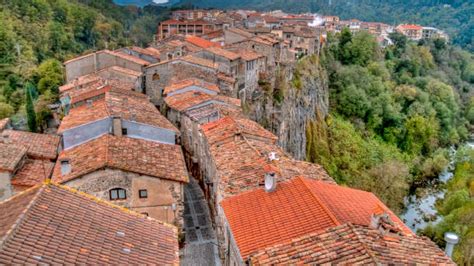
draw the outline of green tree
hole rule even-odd
[[[0,102],[0,119],[6,118],[11,116],[14,112],[14,111],[13,107],[9,105],[10,104],[4,102]]]
[[[33,85],[32,84],[28,82],[26,85],[26,111],[27,115],[28,127],[31,132],[37,132],[37,123],[32,94]]]

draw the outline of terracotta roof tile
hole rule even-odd
[[[0,171],[14,172],[17,168],[18,165],[22,160],[25,156],[27,151],[26,147],[21,146],[17,145],[1,143],[0,141]]]
[[[189,56],[185,56],[178,59],[175,61],[183,61],[189,63],[198,65],[203,66],[209,68],[216,69],[217,71],[218,67],[218,64],[213,62],[213,61],[208,60],[191,55],[187,55]]]
[[[201,126],[202,131],[209,145],[210,152],[217,169],[219,191],[221,191],[223,198],[241,193],[258,187],[263,184],[266,163],[269,152],[275,152],[280,159],[275,163],[280,173],[281,180],[289,179],[296,176],[305,175],[309,177],[327,182],[334,182],[327,174],[321,166],[295,160],[284,153],[275,143],[277,139],[273,134],[267,131],[255,122],[243,117],[237,116],[233,117],[225,117],[213,122],[210,122]]]
[[[97,82],[102,79],[101,77],[94,73],[95,74],[91,74],[79,77],[68,83],[64,85],[59,87],[60,94],[61,93],[62,93],[72,89],[76,87],[86,86],[89,84]]]
[[[348,188],[344,188],[337,185],[303,177],[297,177],[283,183],[279,178],[277,187],[274,192],[268,193],[260,188],[225,199],[221,203],[233,234],[243,259],[261,249],[286,242],[294,238],[301,237],[311,233],[316,233],[341,224],[350,223],[368,226],[374,209],[380,207],[387,211],[392,218],[399,220],[383,203],[370,193]],[[412,237],[415,235],[402,223],[397,225],[405,237]]]
[[[260,58],[265,57],[265,56],[254,51],[250,49],[243,49],[236,51],[241,57],[242,59],[246,61],[250,61],[255,60]]]
[[[133,56],[122,52],[111,51],[107,51],[107,49],[105,52],[122,58],[123,59],[130,61],[143,66],[146,66],[150,64],[149,62],[138,57]]]
[[[159,50],[153,47],[149,47],[145,48],[145,49],[159,57],[161,53],[160,52]]]
[[[48,159],[53,160],[57,157],[58,149],[60,141],[60,137],[56,135],[46,134],[33,133],[29,132],[12,130],[4,130],[2,134],[5,140],[9,143],[25,147],[27,150],[27,155],[30,157],[40,159]]]
[[[192,119],[194,121],[199,121],[203,118],[207,118],[212,115],[220,117],[231,116],[243,116],[241,109],[241,108],[228,105],[216,104],[210,104],[197,108],[195,108],[185,112],[185,115]],[[209,122],[207,120],[204,124]]]
[[[177,231],[175,227],[135,213],[116,206],[75,190],[52,184],[34,187],[19,194],[0,204],[0,264],[89,264],[93,265],[108,264],[144,264],[179,265]]]
[[[422,30],[423,27],[419,26],[420,25],[410,24],[401,24],[403,25],[399,25],[397,28],[405,30]]]
[[[144,54],[145,54],[159,60],[160,58],[160,54],[159,52],[157,53],[154,51],[150,49],[146,49],[139,47],[135,46],[131,46],[130,49],[139,53]]]
[[[251,254],[261,249],[313,232],[317,232],[340,224],[332,214],[328,212],[326,207],[317,200],[307,188],[301,179],[297,178],[289,182],[280,182],[274,192],[268,193],[262,189],[258,189],[223,200],[221,204],[228,222],[234,238],[237,244],[242,258],[246,259]]]
[[[240,55],[224,49],[216,47],[211,47],[204,49],[209,52],[219,56],[224,57],[230,60],[236,60],[240,58]]]
[[[213,104],[211,103],[220,104],[224,104],[234,106],[240,106],[240,100],[233,98],[225,96],[219,95],[211,95],[198,91],[188,91],[186,92],[166,97],[165,100],[166,104],[171,108],[180,112],[186,111],[190,108],[195,107],[198,105],[206,103]]]
[[[105,99],[96,101],[91,104],[91,106],[85,105],[71,109],[68,115],[64,117],[58,130],[58,133],[62,133],[66,130],[88,123],[112,116],[118,116],[126,120],[136,121],[145,124],[167,129],[177,132],[179,131],[164,117],[160,113],[148,99],[146,95],[137,92],[111,88],[105,95]]]
[[[164,93],[165,95],[174,92],[184,89],[191,86],[197,86],[214,92],[219,93],[220,91],[217,85],[198,79],[194,78],[190,78],[190,79],[183,80],[173,83],[166,87],[165,86]]]
[[[455,265],[433,242],[426,238],[414,236],[404,236],[384,237],[378,230],[372,229],[366,226],[354,225],[350,223],[327,229],[321,232],[311,233],[265,249],[258,252],[251,257],[251,265],[268,265],[283,264],[287,265],[304,264],[318,265],[325,264],[346,264],[373,265],[400,264],[404,265],[411,264],[436,265]]]
[[[30,187],[35,185],[42,184],[46,179],[50,178],[54,167],[54,163],[48,160],[37,160],[27,159],[24,165],[15,174],[10,183],[14,186]]]
[[[97,72],[101,73],[100,72],[114,71],[118,72],[132,76],[137,77],[139,77],[143,75],[143,73],[126,68],[125,68],[118,66],[111,66],[111,67],[103,69]]]
[[[186,36],[185,41],[186,41],[192,44],[201,48],[217,47],[221,47],[220,46],[218,43],[214,43],[205,39],[195,36],[194,36],[188,35],[190,36]]]
[[[188,176],[180,146],[176,145],[164,144],[138,139],[108,135],[103,136],[60,153],[53,175],[53,181],[63,183],[105,167],[115,168],[127,171],[180,182],[188,182]],[[68,159],[71,166],[71,172],[66,175],[61,175],[61,168],[60,164],[63,159]]]
[[[239,28],[229,28],[228,31],[229,31],[236,34],[240,35],[247,38],[251,38],[253,35],[247,31],[244,30]]]

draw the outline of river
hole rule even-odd
[[[455,164],[454,159],[456,151],[453,147],[450,153],[450,163],[447,168],[439,175],[437,179],[432,181],[427,187],[418,189],[417,194],[406,196],[405,201],[406,211],[401,216],[401,218],[405,223],[409,227],[415,232],[420,229],[424,229],[430,222],[434,224],[438,223],[442,220],[442,216],[438,215],[435,205],[436,201],[443,198],[446,192],[442,185],[449,181],[453,177],[454,165]],[[474,139],[466,143],[469,148],[474,148]]]

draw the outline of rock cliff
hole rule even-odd
[[[258,122],[279,137],[279,145],[297,159],[304,160],[306,147],[306,135],[305,133],[307,121],[316,117],[316,112],[320,112],[323,118],[328,112],[328,80],[327,75],[315,55],[302,59],[298,63],[291,65],[281,65],[268,82],[261,80],[259,83],[261,90],[249,100],[244,103],[244,110],[248,116]]]

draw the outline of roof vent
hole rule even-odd
[[[86,100],[86,104],[88,108],[92,107],[92,102],[93,104],[92,100],[88,99],[90,100]]]
[[[456,234],[452,232],[446,232],[444,235],[444,239],[446,242],[445,252],[447,256],[452,257],[453,250],[455,245],[459,242],[459,236]]]
[[[61,175],[64,176],[70,173],[71,171],[71,167],[69,159],[62,159],[60,160],[61,170]]]
[[[41,256],[33,255],[33,257],[32,255],[33,259],[40,261],[42,260],[42,257]]]
[[[264,187],[266,192],[273,192],[276,188],[277,183],[276,180],[276,175],[274,172],[270,172],[265,174],[265,182]]]
[[[272,161],[279,160],[279,159],[276,152],[270,152],[268,156],[268,158],[270,162]]]
[[[118,231],[117,233],[116,231],[116,236],[121,237],[125,237],[125,233],[120,231]]]
[[[123,248],[122,251],[123,253],[127,254],[131,253],[131,249],[127,248]]]

